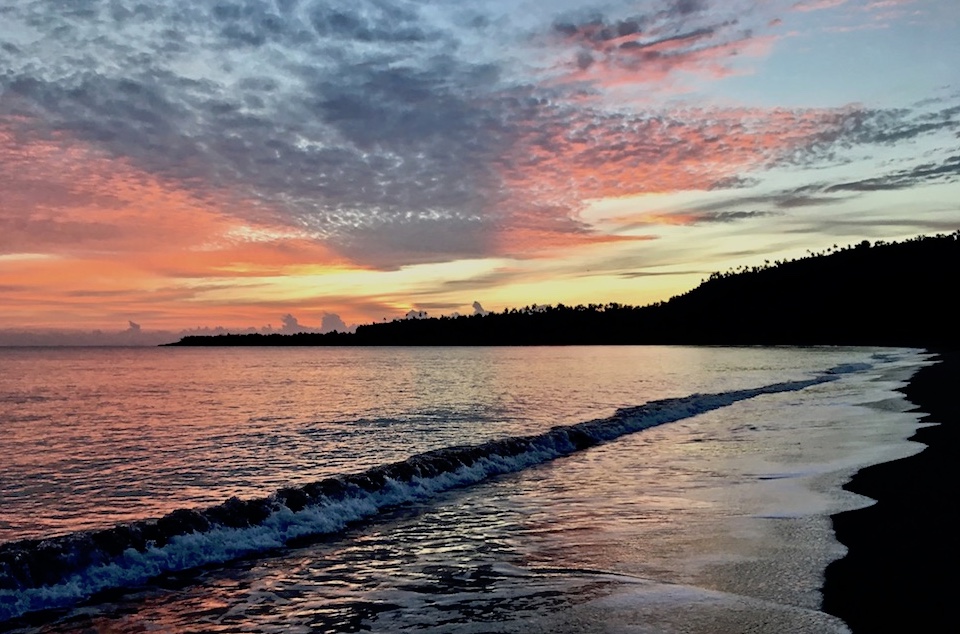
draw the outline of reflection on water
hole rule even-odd
[[[5,459],[0,465],[3,508],[0,541],[112,526],[118,522],[159,516],[180,507],[217,505],[231,496],[258,497],[290,484],[302,484],[340,473],[353,472],[436,448],[541,431],[549,427],[608,415],[616,409],[659,398],[765,384],[772,379],[803,378],[805,370],[827,367],[814,353],[799,368],[791,358],[754,350],[659,347],[601,347],[597,348],[277,349],[1,349],[0,359],[0,445]]]
[[[44,632],[273,632],[425,631],[430,632],[841,632],[844,625],[818,611],[820,576],[826,563],[840,554],[831,532],[827,513],[863,502],[838,490],[843,478],[861,464],[906,454],[916,449],[903,441],[917,420],[890,391],[914,360],[793,393],[767,395],[631,436],[559,460],[391,511],[339,535],[211,569],[164,577],[149,587],[109,595],[26,629]],[[95,400],[31,400],[19,415],[57,416],[71,424],[46,422],[51,448],[86,438],[96,445],[16,459],[19,468],[47,474],[47,490],[3,465],[3,489],[17,491],[9,534],[105,521],[89,511],[104,499],[114,501],[108,517],[153,515],[165,505],[218,502],[234,492],[263,494],[279,485],[361,468],[432,448],[519,434],[608,414],[615,408],[658,398],[801,378],[810,370],[869,356],[869,351],[811,350],[638,349],[430,350],[389,350],[360,363],[363,351],[226,351],[219,360],[184,350],[180,372],[147,354],[149,368],[170,385],[138,400],[144,404],[97,420]],[[35,449],[47,443],[8,416],[3,423],[21,446]],[[129,399],[151,381],[143,378],[101,389],[115,400]],[[114,367],[135,363],[137,351],[110,351]],[[29,523],[31,505],[54,517],[41,529]],[[224,392],[197,378],[220,367]],[[72,511],[56,511],[59,495],[79,498]],[[50,385],[17,391],[42,396],[57,392]],[[221,405],[201,407],[198,394]]]

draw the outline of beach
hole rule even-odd
[[[935,424],[919,429],[912,439],[927,446],[922,452],[909,457],[868,467],[858,472],[844,488],[876,500],[876,504],[859,510],[843,512],[832,517],[837,539],[849,549],[847,556],[834,562],[826,569],[823,611],[841,617],[855,633],[902,631],[946,631],[951,619],[949,607],[954,595],[953,583],[945,583],[949,573],[945,563],[958,560],[958,545],[953,533],[957,507],[957,473],[954,461],[958,439],[960,408],[953,390],[960,380],[960,352],[939,350],[939,362],[918,371],[902,391],[924,416],[922,422]]]

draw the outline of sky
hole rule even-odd
[[[960,229],[960,3],[953,0],[554,0],[546,3],[521,0],[9,0],[0,5],[0,343],[152,343],[187,333],[327,331],[414,314],[451,315],[540,304],[649,303],[689,290],[713,272],[869,240],[893,240]]]

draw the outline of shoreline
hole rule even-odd
[[[956,600],[953,584],[945,581],[949,572],[944,567],[960,555],[953,523],[956,513],[957,469],[953,462],[960,439],[960,406],[954,391],[960,384],[960,351],[930,350],[938,355],[935,364],[921,368],[901,391],[923,416],[919,422],[939,424],[920,429],[909,439],[927,445],[919,454],[864,468],[855,474],[843,488],[878,501],[871,506],[831,516],[837,540],[848,548],[848,555],[828,565],[823,586],[823,611],[843,619],[855,634],[915,630],[946,631],[954,621],[952,604]]]

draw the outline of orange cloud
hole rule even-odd
[[[29,122],[21,119],[0,120],[0,182],[4,182],[0,205],[0,287],[10,307],[0,319],[0,326],[83,324],[94,325],[130,318],[146,320],[152,315],[165,324],[210,322],[210,309],[203,302],[205,280],[279,275],[295,270],[344,267],[343,260],[304,233],[288,226],[250,222],[256,214],[270,218],[269,210],[244,208],[252,203],[213,189],[202,194],[136,169],[125,160],[109,157],[59,132],[40,137],[24,131]]]

